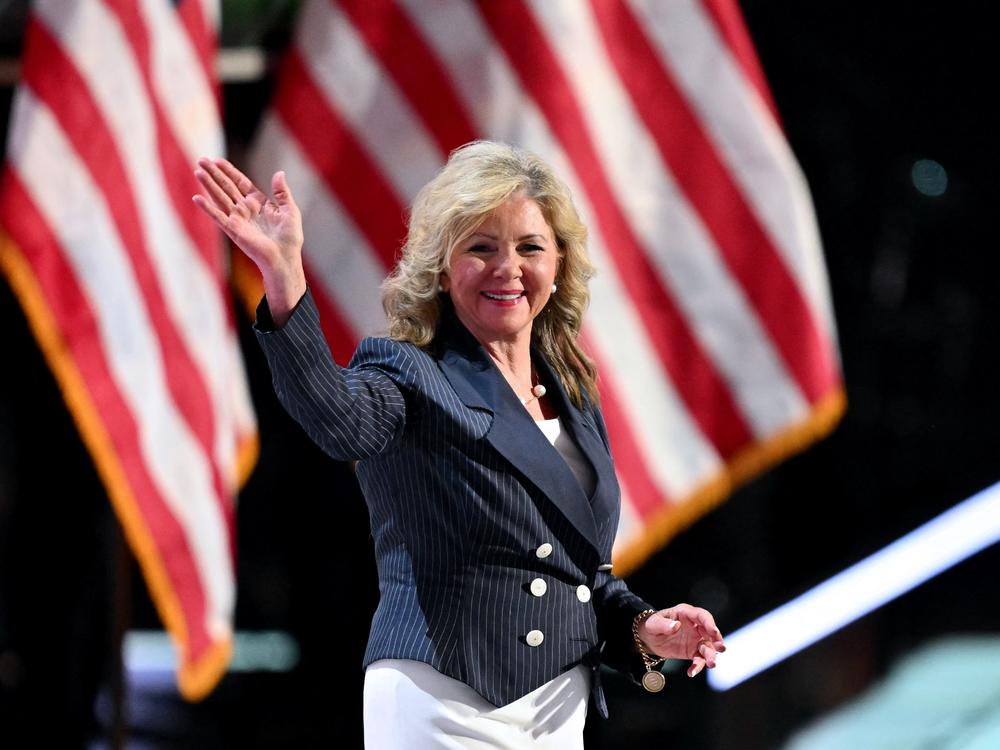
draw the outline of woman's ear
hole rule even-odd
[[[438,291],[444,293],[448,293],[450,289],[450,279],[446,272],[442,272],[439,276],[438,283]]]

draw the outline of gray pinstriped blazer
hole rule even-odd
[[[364,664],[387,658],[417,659],[467,684],[496,706],[506,705],[582,662],[593,670],[593,699],[600,714],[608,715],[597,667],[602,662],[636,676],[644,670],[632,647],[631,620],[649,606],[601,565],[609,562],[619,515],[619,492],[600,409],[576,409],[545,360],[533,352],[536,369],[566,428],[594,469],[597,485],[589,498],[566,463],[535,424],[482,347],[452,314],[446,316],[431,352],[386,338],[364,338],[347,369],[334,364],[322,333],[315,304],[308,292],[282,330],[274,330],[265,300],[258,309],[258,338],[269,362],[277,395],[288,412],[326,453],[338,460],[358,460],[357,473],[370,513],[381,595],[373,620]],[[534,596],[528,586],[538,577],[547,583],[544,595]],[[530,646],[525,635],[537,629],[544,636],[540,645]],[[539,558],[539,546],[551,544],[552,554]]]

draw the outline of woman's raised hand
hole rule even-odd
[[[278,172],[272,177],[271,188],[274,198],[270,199],[245,175],[227,160],[201,158],[194,173],[205,194],[193,196],[193,200],[255,264],[261,272],[272,316],[276,325],[281,326],[306,290],[302,259],[303,236],[301,215],[286,181],[284,172]]]

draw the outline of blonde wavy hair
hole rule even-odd
[[[584,312],[589,302],[588,282],[595,271],[586,251],[587,232],[572,201],[568,188],[537,155],[507,144],[477,140],[453,151],[443,169],[418,193],[411,208],[407,235],[399,263],[382,284],[382,304],[388,319],[388,336],[428,349],[434,342],[442,316],[452,303],[439,289],[440,275],[448,269],[453,250],[479,227],[489,214],[514,195],[520,193],[535,201],[552,230],[561,256],[556,278],[558,289],[532,323],[532,342],[554,369],[575,406],[584,406],[584,393],[594,405],[599,402],[594,364],[577,343]]]

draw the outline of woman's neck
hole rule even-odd
[[[530,324],[511,337],[494,339],[482,336],[482,332],[465,322],[456,310],[456,317],[476,339],[489,356],[514,392],[524,404],[527,400],[526,407],[536,419],[541,418],[542,407],[537,396],[533,399],[533,388],[537,383],[531,358],[531,328]]]
[[[553,404],[547,396],[544,387],[535,390],[539,383],[532,364],[530,349],[530,344],[527,340],[519,344],[507,344],[499,345],[483,343],[483,346],[531,417],[535,420],[550,419],[558,416]]]
[[[532,386],[532,365],[530,353],[530,342],[526,339],[510,342],[491,342],[483,343],[484,348],[504,376],[516,392],[528,391]]]

